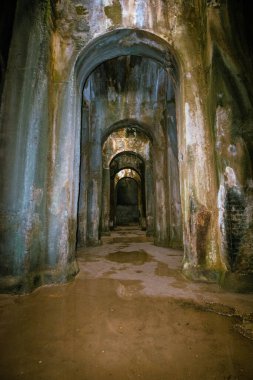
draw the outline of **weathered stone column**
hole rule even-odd
[[[49,79],[48,74],[50,38],[50,12],[48,15],[47,2],[23,0],[17,2],[17,6],[12,39],[9,54],[8,67],[5,78],[5,84],[2,97],[0,121],[1,127],[0,152],[1,175],[0,198],[0,289],[6,291],[28,291],[44,282],[44,271],[48,266],[49,262],[47,252],[46,225],[47,221],[46,208],[47,179],[48,129],[49,122],[48,111]]]
[[[156,245],[161,246],[168,246],[169,239],[168,235],[167,220],[167,207],[166,184],[166,174],[165,151],[160,147],[154,147],[154,174],[155,184],[154,188],[155,192],[155,201],[154,199],[155,207],[155,222],[154,241]]]
[[[178,162],[177,158],[173,151],[171,142],[169,137],[168,141],[167,158],[168,187],[167,197],[168,199],[168,233],[170,238],[169,247],[182,247],[182,227],[181,214],[180,191],[179,179]]]
[[[184,127],[179,134],[179,158],[182,206],[184,223],[184,248],[185,252],[184,265],[184,272],[192,277],[199,277],[201,271],[205,270],[205,276],[216,279],[218,273],[217,268],[222,269],[219,254],[219,247],[220,243],[217,225],[218,218],[217,201],[217,188],[213,147],[209,142],[212,141],[210,127],[208,122],[207,111],[203,93],[205,89],[204,84],[203,77],[193,70],[182,82],[182,86],[184,86],[184,107],[181,111],[184,121]]]
[[[86,246],[87,242],[87,199],[88,177],[89,141],[89,133],[88,135],[89,127],[89,112],[87,108],[83,106],[82,113],[82,127],[81,140],[82,138],[81,147],[81,151],[80,174],[80,184],[79,191],[78,214],[78,237],[77,242],[78,246]]]
[[[145,166],[145,188],[146,208],[146,232],[147,236],[152,236],[154,232],[154,190],[153,179],[152,166],[150,161],[146,161]]]
[[[102,234],[107,235],[111,234],[110,233],[110,169],[108,168],[103,168],[102,192],[102,212],[101,210],[102,216],[102,222],[101,220],[102,226]]]
[[[102,161],[101,138],[101,131],[99,122],[101,122],[101,118],[95,117],[95,120],[91,121],[90,129],[91,131],[91,136],[89,144],[89,176],[88,189],[87,222],[87,241],[88,245],[96,245],[100,244],[100,235],[101,231],[100,227],[101,209],[101,201],[102,179]]]
[[[110,219],[109,223],[112,223],[112,226],[113,228],[116,227],[116,219],[115,215],[116,211],[115,192],[115,185],[114,178],[110,178]]]

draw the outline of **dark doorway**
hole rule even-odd
[[[116,200],[116,225],[126,225],[139,224],[139,219],[140,213],[138,205],[138,186],[137,182],[133,179],[128,177],[124,177],[119,181],[115,190]]]

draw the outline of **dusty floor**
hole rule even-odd
[[[117,380],[220,379],[253,379],[253,342],[252,329],[253,295],[232,294],[222,291],[218,286],[191,282],[183,278],[179,271],[183,252],[155,247],[146,239],[141,231],[130,231],[125,229],[117,231],[110,237],[105,238],[102,246],[78,252],[80,272],[74,282],[63,285],[42,287],[29,295],[21,296],[0,295],[0,328],[1,353],[0,358],[0,379],[5,380],[17,379],[42,380],[60,379],[101,380],[113,379]]]

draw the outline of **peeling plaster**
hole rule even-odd
[[[224,175],[225,177],[225,182],[227,186],[231,188],[237,186],[237,182],[236,177],[234,170],[230,167],[226,167]]]
[[[220,185],[220,186],[217,199],[217,205],[219,212],[219,224],[221,232],[224,237],[225,233],[224,218],[225,206],[225,187],[222,185]]]

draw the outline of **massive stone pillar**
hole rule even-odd
[[[49,83],[50,79],[48,75],[50,39],[50,16],[47,12],[47,2],[23,0],[25,1],[18,1],[11,45],[9,55],[8,69],[6,74],[1,107],[1,135],[0,150],[1,154],[0,219],[0,255],[1,281],[0,288],[7,290],[28,290],[46,281],[50,281],[50,273],[45,274],[45,269],[50,269],[50,261],[47,250],[47,215],[46,211],[47,197],[47,179],[48,169],[47,165],[48,149],[48,134],[49,116],[48,107]]]
[[[145,161],[145,190],[146,210],[146,230],[147,236],[152,236],[154,232],[154,190],[153,177],[152,164],[150,160]]]
[[[106,235],[110,234],[110,168],[103,168],[102,193],[102,212],[101,210],[102,215],[101,226],[102,230],[102,234]]]
[[[170,238],[169,247],[182,247],[182,224],[181,211],[180,188],[179,178],[178,161],[178,149],[177,126],[175,107],[174,90],[170,81],[170,91],[168,91],[168,95],[167,105],[165,113],[165,131],[167,150],[167,167],[168,185],[168,189],[167,193],[168,195],[168,233]]]
[[[168,161],[167,165],[168,167],[168,205],[169,209],[168,216],[169,222],[168,224],[170,240],[169,246],[178,248],[182,247],[182,225],[181,210],[180,191],[179,180],[178,163],[177,159],[173,154],[169,146],[168,153]]]
[[[194,278],[198,278],[200,274],[207,279],[212,280],[217,280],[219,276],[219,270],[222,270],[219,254],[219,247],[220,243],[217,225],[218,220],[217,215],[217,188],[213,146],[210,143],[212,139],[210,128],[208,121],[206,104],[204,102],[204,82],[203,75],[193,69],[182,81],[181,85],[184,89],[184,93],[183,104],[181,101],[181,107],[179,119],[181,124],[183,118],[183,128],[179,128],[179,158],[181,193],[184,233],[184,252],[185,250],[184,267],[185,272]]]
[[[95,118],[95,120],[90,122],[90,134],[91,134],[89,142],[89,177],[88,181],[87,206],[87,241],[88,245],[96,245],[100,244],[101,226],[100,227],[101,218],[102,176],[102,161],[101,138],[101,133],[100,124],[103,120]]]
[[[137,181],[138,185],[138,202],[139,218],[139,222],[142,230],[146,230],[146,220],[144,212],[144,200],[145,202],[143,195],[144,195],[142,189],[143,184],[143,180],[144,179],[140,178],[140,181]]]
[[[86,246],[87,242],[87,199],[89,171],[88,172],[89,154],[89,111],[86,107],[82,107],[82,122],[81,145],[81,151],[80,174],[79,199],[78,202],[78,237],[77,242],[78,246]]]
[[[154,204],[155,212],[154,235],[154,241],[156,245],[161,246],[168,246],[169,239],[168,232],[167,218],[168,204],[168,198],[166,192],[166,182],[167,180],[165,151],[161,145],[161,147],[154,146],[154,156],[155,158],[153,163],[154,167]]]

